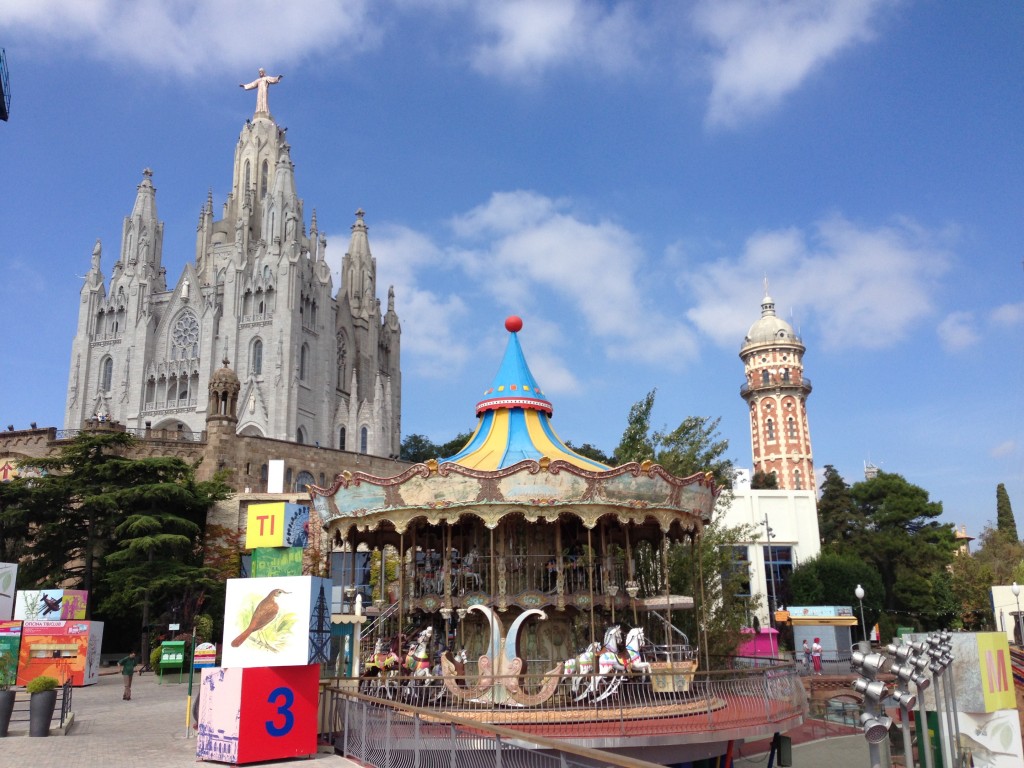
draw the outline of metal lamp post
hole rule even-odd
[[[866,593],[862,586],[858,584],[855,590],[855,595],[859,601],[863,636],[864,641],[868,641],[866,623],[864,618],[863,599]]]
[[[1024,632],[1021,632],[1021,622],[1019,596],[1021,589],[1017,582],[1013,582],[1011,589],[1016,601],[1016,605],[1017,609],[1015,626],[1017,630],[1014,636],[1015,643],[1020,635],[1024,641]]]
[[[769,582],[769,601],[768,610],[769,628],[774,629],[775,622],[774,613],[776,600],[774,570],[774,562],[772,540],[774,533],[773,529],[770,527],[767,512],[764,518],[764,523],[768,545],[768,561],[767,559]],[[774,636],[769,634],[773,655],[775,655],[775,643]]]

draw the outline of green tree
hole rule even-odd
[[[62,447],[56,456],[32,459],[32,465],[44,472],[43,476],[16,480],[9,501],[10,508],[33,524],[26,540],[21,570],[26,583],[45,586],[61,583],[69,587],[89,591],[87,617],[91,615],[97,596],[98,576],[102,559],[114,535],[119,513],[109,494],[116,487],[118,472],[115,464],[125,461],[120,455],[136,442],[132,436],[123,432],[84,432]]]
[[[231,492],[221,476],[206,482],[196,482],[194,466],[177,457],[155,457],[142,459],[121,459],[108,464],[111,485],[105,495],[108,504],[118,511],[118,522],[114,530],[115,545],[104,558],[105,597],[99,607],[104,614],[132,616],[141,608],[141,624],[149,626],[152,606],[175,606],[181,623],[189,625],[206,600],[207,591],[216,585],[216,578],[203,564],[203,535],[207,510],[217,501],[227,497]]]
[[[669,554],[669,574],[672,593],[694,596],[696,610],[673,612],[672,621],[693,640],[699,638],[706,646],[707,655],[720,658],[734,654],[742,638],[741,630],[748,622],[750,596],[745,593],[749,583],[749,574],[745,563],[737,569],[734,553],[736,548],[754,537],[754,525],[727,527],[720,518],[709,524],[695,541],[678,543],[671,548]]]
[[[863,521],[859,516],[848,485],[832,465],[824,465],[824,475],[818,505],[819,533],[823,547],[836,551],[842,551],[855,532],[863,527]]]
[[[442,459],[454,456],[462,450],[468,443],[473,434],[472,432],[462,432],[447,442],[438,446],[438,451],[437,458]]]
[[[596,461],[610,466],[614,464],[614,457],[608,455],[598,448],[589,443],[584,443],[578,446],[566,440],[566,446],[576,453]]]
[[[930,501],[926,490],[910,483],[899,474],[880,472],[876,477],[854,484],[849,490],[855,508],[845,537],[827,547],[827,551],[856,555],[875,568],[881,577],[885,590],[884,611],[900,622],[904,617],[917,618],[925,629],[934,628],[941,612],[936,597],[935,575],[952,563],[956,545],[952,525],[938,522],[942,512],[942,503]]]
[[[778,489],[778,479],[775,473],[759,470],[754,473],[751,482],[751,489],[755,490]]]
[[[1019,542],[1019,537],[1017,528],[1009,497],[1004,484],[999,482],[996,489],[997,511],[997,529],[1002,535],[1011,541],[1015,542]]]
[[[621,465],[631,462],[641,462],[647,460],[654,460],[655,454],[655,449],[650,433],[650,418],[654,403],[656,390],[651,390],[643,399],[633,404],[628,415],[626,428],[614,453],[615,464]]]
[[[864,620],[869,628],[875,625],[884,608],[885,590],[881,576],[872,566],[859,557],[828,552],[823,553],[802,563],[790,574],[789,585],[794,605],[851,605],[858,614],[856,619],[861,623],[859,612],[860,604],[855,595],[856,585],[861,585],[864,590]],[[856,632],[856,639],[860,639],[864,632]]]
[[[400,458],[403,460],[416,463],[420,463],[432,458],[441,458],[438,446],[427,437],[420,434],[409,434],[402,441],[400,451]]]
[[[752,538],[754,530],[750,526],[726,527],[717,519],[691,541],[680,543],[670,548],[668,562],[669,585],[673,592],[691,595],[697,610],[673,614],[673,622],[679,625],[711,655],[728,655],[736,649],[747,614],[746,598],[737,598],[739,582],[749,581],[749,575],[735,568],[734,547]],[[719,499],[720,506],[728,503],[734,470],[733,462],[725,457],[729,443],[717,433],[719,420],[702,417],[687,417],[674,430],[651,430],[651,416],[657,391],[653,390],[631,407],[621,441],[614,453],[615,464],[652,460],[674,475],[684,477],[700,472],[712,472],[716,482],[724,490]],[[657,594],[664,584],[661,551],[645,542],[635,548],[636,577],[643,595]],[[647,627],[652,637],[660,633],[658,626]]]

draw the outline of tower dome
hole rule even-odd
[[[785,342],[800,343],[800,339],[794,332],[790,324],[776,315],[774,300],[767,293],[761,302],[762,316],[752,324],[744,340],[744,345]]]

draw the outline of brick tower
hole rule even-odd
[[[802,360],[805,347],[790,325],[776,315],[774,301],[767,293],[767,288],[761,307],[761,318],[750,327],[739,354],[744,363],[746,382],[741,389],[741,395],[749,406],[754,473],[775,474],[779,489],[803,490],[815,488],[812,451],[806,408],[806,400],[812,389],[810,380],[804,377]]]

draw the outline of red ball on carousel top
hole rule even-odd
[[[519,316],[512,315],[505,320],[505,326],[506,330],[512,333],[517,333],[523,328],[523,320]]]

